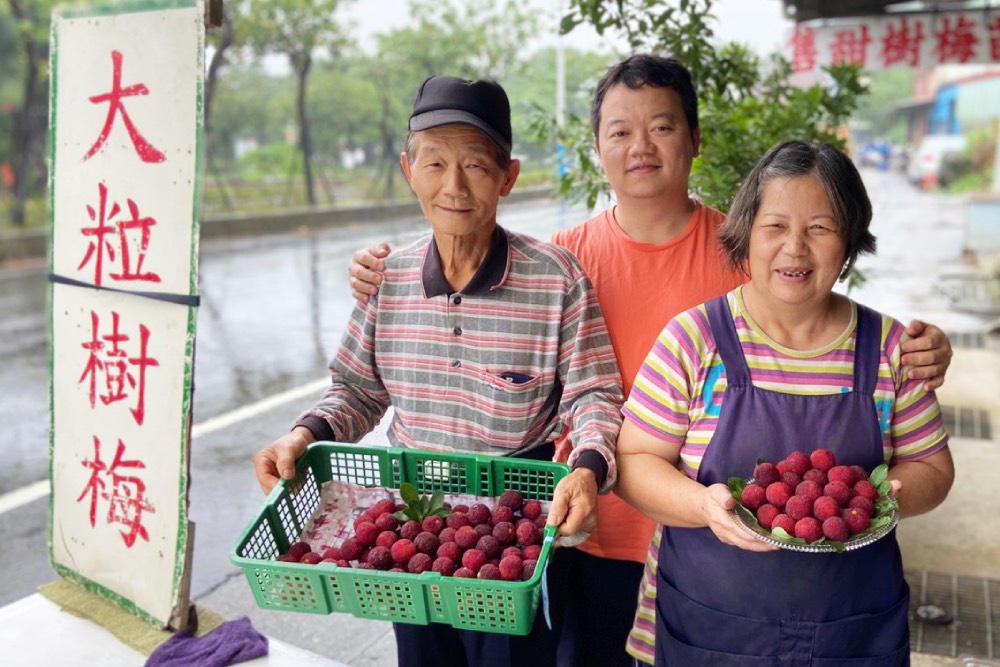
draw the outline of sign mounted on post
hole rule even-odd
[[[816,71],[823,66],[841,64],[854,64],[868,70],[879,70],[900,67],[918,68],[969,63],[1000,63],[1000,11],[983,10],[976,12],[941,12],[872,17],[856,20],[809,21],[799,24],[793,29],[788,45],[793,70],[798,73]]]
[[[190,420],[197,297],[198,187],[204,47],[204,0],[139,0],[57,10],[52,18],[50,115],[51,141],[51,331],[50,558],[53,568],[159,627],[185,625],[189,605],[187,561],[191,543],[187,507]]]

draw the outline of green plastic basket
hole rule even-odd
[[[230,556],[231,562],[244,571],[259,608],[322,614],[342,611],[363,618],[416,624],[445,623],[457,628],[526,636],[531,630],[541,593],[541,579],[551,551],[556,529],[548,525],[534,575],[527,581],[520,582],[454,578],[427,571],[419,575],[339,567],[328,563],[309,565],[273,560],[297,540],[319,506],[321,485],[331,479],[368,487],[379,486],[397,489],[407,481],[425,494],[439,489],[445,493],[495,497],[512,488],[526,497],[549,502],[557,483],[571,470],[565,464],[524,459],[320,442],[312,445],[298,463],[296,479],[278,484],[253,522],[244,530]]]

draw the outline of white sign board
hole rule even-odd
[[[53,568],[160,627],[167,625],[176,609],[187,610],[186,587],[181,587],[189,538],[187,508],[188,454],[197,294],[198,186],[204,41],[203,0],[147,0],[86,8],[68,7],[53,14],[51,44],[52,221],[51,254],[51,484],[50,557]]]
[[[919,68],[968,63],[1000,63],[1000,11],[979,11],[975,12],[945,12],[872,17],[855,20],[815,21],[801,23],[794,28],[788,41],[789,56],[795,72],[813,72],[823,66],[841,64],[855,64],[867,70],[879,70],[897,67]]]

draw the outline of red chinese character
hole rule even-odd
[[[1000,15],[994,17],[991,23],[987,24],[987,29],[989,33],[990,49],[990,60],[995,61],[1000,61]]]
[[[91,469],[90,478],[76,502],[83,500],[89,493],[90,499],[89,518],[92,527],[96,525],[98,497],[109,502],[107,517],[107,523],[120,523],[129,529],[120,533],[127,547],[131,548],[138,536],[149,542],[148,532],[142,524],[142,512],[155,513],[155,510],[144,497],[145,485],[142,479],[133,475],[118,474],[119,468],[145,469],[145,464],[138,460],[123,460],[125,445],[119,438],[114,459],[109,468],[101,459],[100,452],[101,444],[99,438],[93,436],[94,456],[92,460],[85,459],[82,463],[83,467]],[[102,476],[111,478],[112,487],[110,491],[106,490],[107,485]]]
[[[88,362],[77,383],[89,380],[89,396],[91,407],[95,407],[97,397],[105,405],[127,399],[130,391],[136,391],[136,407],[129,409],[138,425],[143,425],[147,368],[159,366],[159,362],[147,355],[149,330],[145,325],[139,324],[139,356],[129,356],[121,346],[131,339],[119,331],[120,315],[112,310],[112,333],[100,336],[99,316],[92,310],[92,333],[91,340],[80,345],[89,352]],[[103,373],[105,393],[97,395],[98,376]]]
[[[149,91],[145,85],[141,83],[122,88],[121,84],[122,54],[118,51],[112,51],[113,71],[113,80],[111,92],[89,97],[90,101],[95,104],[109,103],[108,114],[103,127],[97,139],[84,157],[84,162],[94,155],[105,143],[110,133],[116,116],[120,114],[136,152],[142,161],[148,163],[157,163],[165,161],[165,155],[148,142],[136,128],[124,107],[123,98],[138,95],[148,95]]]
[[[925,37],[923,30],[923,24],[921,20],[916,20],[911,28],[906,16],[899,19],[898,28],[891,22],[886,25],[886,34],[882,39],[882,51],[881,55],[883,66],[887,68],[898,63],[904,63],[912,67],[919,65],[920,46]]]
[[[975,48],[980,39],[974,34],[975,23],[967,20],[964,16],[959,16],[953,28],[951,17],[945,16],[943,20],[943,27],[935,33],[937,44],[935,50],[938,54],[940,63],[951,62],[964,63],[975,57]]]
[[[869,33],[867,24],[863,24],[857,29],[848,29],[835,32],[834,40],[831,46],[831,63],[836,64],[850,64],[862,67],[866,66],[868,47],[872,40]]]
[[[806,72],[815,68],[817,60],[816,37],[816,33],[814,29],[808,28],[802,28],[797,26],[794,31],[790,44],[792,48],[792,63],[794,72]]]
[[[162,280],[155,272],[142,272],[142,268],[149,245],[151,233],[150,229],[157,221],[150,217],[140,217],[138,206],[132,199],[126,199],[131,219],[116,222],[112,220],[122,211],[117,202],[112,202],[108,211],[107,189],[104,183],[99,183],[99,203],[97,209],[90,205],[86,206],[88,215],[95,225],[91,227],[83,227],[80,232],[86,237],[93,237],[77,269],[81,269],[93,259],[94,265],[94,285],[101,286],[104,274],[105,255],[109,262],[114,262],[119,255],[121,259],[121,271],[107,274],[116,281],[138,281],[158,283]],[[134,269],[129,242],[129,230],[141,230]],[[112,245],[110,235],[117,231],[117,245]]]

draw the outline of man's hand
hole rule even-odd
[[[377,294],[385,269],[384,259],[389,255],[391,248],[386,244],[382,243],[372,247],[356,251],[352,257],[352,262],[348,268],[349,280],[352,295],[360,305],[367,305],[370,296]]]
[[[559,526],[559,536],[571,536],[580,533],[588,534],[595,528],[597,521],[597,509],[598,487],[594,473],[586,468],[578,468],[560,480],[555,489],[547,520],[547,524]]]
[[[289,433],[274,441],[253,457],[253,465],[258,481],[264,493],[268,494],[282,478],[288,480],[293,479],[295,475],[295,463],[305,452],[309,444],[316,440],[310,430],[301,426],[295,428]]]
[[[953,353],[949,338],[937,327],[915,319],[906,327],[906,332],[911,338],[902,344],[901,364],[905,367],[909,366],[908,379],[927,379],[923,386],[926,391],[932,391],[943,385],[945,372],[949,366]]]

